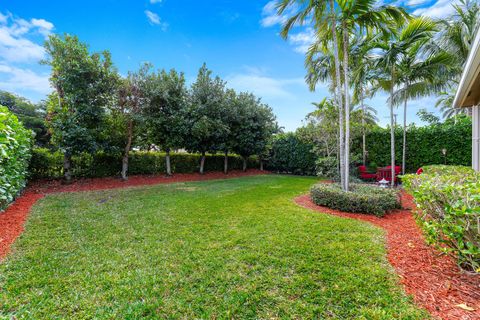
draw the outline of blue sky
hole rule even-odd
[[[307,113],[313,110],[312,102],[319,101],[329,94],[324,86],[319,86],[316,92],[310,92],[304,82],[304,51],[312,37],[308,28],[298,28],[287,42],[277,34],[283,18],[275,15],[271,1],[253,0],[249,1],[215,0],[206,1],[140,0],[53,1],[43,0],[34,1],[2,0],[0,4],[0,89],[14,92],[34,101],[42,100],[51,90],[48,81],[49,68],[38,63],[44,56],[42,44],[49,33],[66,33],[78,35],[81,40],[88,43],[92,51],[110,50],[115,64],[122,75],[137,68],[142,62],[149,61],[160,69],[174,68],[185,73],[189,83],[194,80],[199,67],[205,62],[210,69],[227,81],[227,85],[239,91],[252,91],[272,107],[278,119],[279,124],[287,130],[293,130],[299,126]],[[399,0],[394,2],[407,7],[410,11],[435,17],[443,17],[452,12],[451,0]],[[434,112],[434,96],[411,102],[408,121],[419,123],[415,114],[422,107]],[[388,109],[386,105],[386,94],[379,94],[369,103],[378,110],[381,124],[388,123]]]

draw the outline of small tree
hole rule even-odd
[[[237,98],[237,102],[235,105],[235,113],[237,117],[235,124],[232,129],[235,142],[233,150],[243,158],[243,171],[247,170],[247,158],[253,155],[259,155],[264,152],[271,137],[276,131],[278,127],[271,109],[252,94],[248,93],[240,93]]]
[[[64,154],[64,173],[66,182],[71,182],[71,159],[72,155],[87,151],[92,152],[96,150],[100,137],[101,127],[104,119],[106,106],[112,103],[114,97],[118,76],[113,66],[109,52],[90,54],[87,45],[80,42],[76,36],[64,35],[66,36],[51,35],[44,46],[49,58],[43,62],[51,67],[50,82],[57,92],[50,95],[47,102],[48,113],[47,120],[49,129],[52,135],[52,141]]]
[[[221,80],[218,76],[214,78],[210,77],[212,72],[204,64],[200,69],[195,83],[193,83],[191,90],[187,124],[188,124],[188,138],[185,142],[186,149],[191,152],[201,152],[200,173],[204,173],[205,156],[206,152],[214,152],[218,151],[229,129],[227,124],[224,123],[223,111],[225,106],[225,82]]]
[[[114,106],[113,112],[120,118],[120,120],[125,127],[125,137],[126,141],[123,152],[121,176],[123,180],[127,180],[128,165],[129,159],[129,153],[131,149],[134,133],[134,129],[135,125],[142,122],[143,110],[147,104],[147,100],[145,92],[145,86],[146,80],[150,66],[146,64],[136,73],[129,73],[128,77],[119,81],[119,84],[117,92],[117,102]]]
[[[173,69],[169,72],[163,70],[149,77],[147,89],[149,102],[145,110],[145,117],[149,135],[152,142],[162,148],[166,153],[166,175],[172,175],[170,156],[171,150],[182,146],[187,127],[185,120],[186,116],[188,92],[185,83],[185,78],[183,73],[179,73]]]

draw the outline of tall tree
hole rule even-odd
[[[281,35],[286,38],[295,25],[303,25],[307,23],[312,25],[319,39],[325,39],[322,46],[326,49],[331,42],[331,51],[333,51],[334,81],[332,86],[334,94],[334,99],[339,111],[339,131],[340,177],[342,189],[346,190],[345,175],[345,158],[344,151],[345,147],[344,126],[344,116],[343,93],[341,82],[341,67],[339,47],[339,39],[337,27],[337,17],[335,1],[333,0],[314,1],[292,0],[279,0],[277,14],[282,17],[287,9],[292,8],[297,12],[287,19],[283,26]]]
[[[206,152],[216,152],[222,144],[223,137],[228,134],[229,126],[223,122],[225,118],[223,115],[225,103],[225,82],[218,77],[212,78],[212,73],[204,64],[200,69],[196,80],[192,85],[191,89],[187,122],[188,127],[188,138],[185,142],[186,149],[191,152],[197,152],[201,153],[200,171],[203,175],[206,156]]]
[[[274,116],[271,109],[252,94],[250,93],[240,93],[237,97],[237,102],[235,105],[235,114],[238,116],[232,129],[232,134],[235,140],[233,151],[242,156],[243,162],[243,171],[247,170],[247,159],[251,156],[263,153],[270,138],[276,131],[277,127]]]
[[[163,70],[151,75],[147,86],[148,104],[145,109],[145,116],[150,135],[153,142],[164,150],[166,154],[165,158],[166,164],[166,175],[172,175],[170,156],[171,150],[182,147],[187,129],[186,119],[188,91],[186,87],[184,74],[176,71],[173,69],[168,72]]]
[[[56,92],[49,96],[47,121],[52,137],[52,141],[64,154],[64,175],[66,183],[71,181],[71,159],[72,155],[86,151],[91,152],[95,151],[99,144],[101,128],[104,119],[106,107],[114,101],[115,91],[118,75],[114,68],[108,51],[90,54],[87,45],[83,43],[75,36],[66,35],[62,36],[56,35],[51,35],[45,44],[45,48],[48,58],[43,62],[51,67],[50,83]]]
[[[378,58],[375,65],[380,69],[382,69],[383,75],[379,75],[378,83],[384,90],[388,90],[390,94],[390,110],[391,150],[391,176],[395,178],[395,134],[394,109],[395,105],[394,98],[395,88],[400,84],[400,63],[410,48],[416,44],[432,37],[432,34],[435,30],[435,23],[430,19],[423,17],[419,17],[413,19],[403,28],[397,32],[392,32],[387,37],[383,37],[380,41],[376,41],[374,45]],[[392,178],[391,184],[394,185],[395,179]]]

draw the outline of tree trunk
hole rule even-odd
[[[245,172],[247,169],[247,159],[246,157],[242,157],[243,161],[243,171]]]
[[[345,112],[345,170],[345,191],[349,191],[350,162],[350,111],[349,80],[349,56],[348,52],[349,48],[349,38],[348,40],[349,32],[344,22],[343,25],[343,48],[344,60],[343,64],[344,74],[344,88],[345,106],[344,104]]]
[[[264,171],[264,164],[262,159],[258,160],[260,161],[260,170],[263,171]]]
[[[340,63],[339,52],[338,40],[336,28],[336,24],[335,9],[334,0],[330,0],[330,6],[332,22],[332,30],[334,54],[335,68],[335,90],[335,96],[338,108],[339,116],[339,142],[340,174],[341,186],[344,191],[345,189],[345,164],[344,149],[345,145],[344,132],[343,104],[342,90],[341,83]]]
[[[200,168],[200,174],[202,174],[203,176],[204,172],[205,156],[205,151],[202,151],[201,157]]]
[[[165,160],[166,162],[166,172],[167,176],[171,176],[172,175],[171,166],[170,150],[168,147],[166,150]]]
[[[395,184],[395,132],[394,113],[394,109],[393,111],[394,106],[393,97],[394,93],[395,77],[395,68],[396,67],[392,66],[391,80],[390,97],[390,101],[391,133],[391,186],[393,187]]]
[[[226,150],[224,154],[224,174],[228,174],[228,151]]]
[[[407,82],[405,89],[405,96],[404,109],[403,136],[403,143],[402,162],[402,173],[404,176],[406,169],[406,137],[407,131],[406,133],[407,125],[407,95],[406,91],[409,86]]]
[[[122,180],[126,180],[129,178],[127,177],[129,158],[129,152],[131,148],[133,133],[133,120],[129,120],[127,128],[127,143],[124,150],[124,153],[122,161],[122,170],[121,174]]]
[[[362,117],[362,143],[363,161],[363,165],[366,166],[366,130],[365,125],[366,127],[365,120],[366,110],[364,102],[363,89],[361,89],[361,97]]]
[[[71,154],[67,153],[65,153],[64,156],[63,166],[64,170],[64,183],[69,184],[70,184],[72,179],[71,170]]]

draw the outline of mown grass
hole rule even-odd
[[[315,181],[311,178],[269,175],[217,181],[187,183],[117,190],[50,195],[36,204],[26,226],[26,231],[16,243],[13,252],[0,266],[0,317],[23,319],[105,319],[174,318],[299,319],[319,318],[400,319],[423,319],[427,315],[414,306],[397,284],[397,280],[387,262],[382,231],[365,223],[319,214],[299,207],[292,202],[294,196],[306,192]]]

